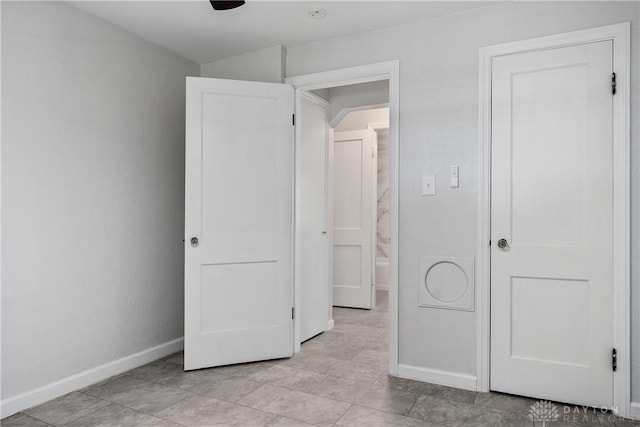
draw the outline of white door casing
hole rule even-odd
[[[355,131],[335,132],[333,142],[333,273],[332,281],[333,305],[338,306],[371,309],[373,300],[372,280],[373,256],[372,250],[375,205],[374,188],[374,131],[369,129]]]
[[[296,201],[296,234],[295,281],[300,284],[296,304],[300,319],[300,341],[304,341],[326,330],[331,317],[326,308],[329,300],[329,271],[327,267],[329,250],[329,232],[327,187],[328,183],[327,169],[328,165],[329,128],[328,123],[327,102],[306,92],[296,91],[296,181],[295,185]]]
[[[494,57],[492,70],[491,283],[491,390],[577,404],[610,407],[613,403],[613,373],[611,363],[613,344],[613,124],[611,83],[613,46],[611,40],[573,46]],[[499,239],[507,239],[507,247],[499,248]]]
[[[185,251],[185,370],[291,356],[293,352],[293,141],[293,89],[290,85],[188,77],[187,82],[186,104]]]

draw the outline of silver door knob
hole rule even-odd
[[[197,237],[192,237],[190,240],[190,242],[193,247],[197,247],[199,243],[199,241]]]
[[[498,240],[497,245],[500,249],[505,249],[508,245],[508,241],[505,239],[503,238]]]

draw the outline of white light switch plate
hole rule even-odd
[[[421,194],[424,196],[435,196],[436,194],[436,184],[435,175],[425,175],[423,176],[422,177],[422,190]]]
[[[458,188],[459,186],[459,167],[456,165],[452,165],[450,168],[450,187],[453,188]]]

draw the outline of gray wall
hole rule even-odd
[[[389,102],[389,84],[388,80],[370,82],[336,87],[328,89],[328,98],[326,98],[330,103],[330,119],[334,120],[340,111],[347,108],[386,104]]]
[[[633,400],[640,401],[640,337],[639,236],[640,213],[638,205],[640,155],[639,114],[640,83],[638,63],[640,14],[638,2],[509,2],[473,11],[407,25],[289,48],[287,60],[287,77],[394,59],[400,59],[400,88],[399,263],[399,361],[404,364],[471,374],[476,374],[476,313],[421,308],[417,305],[419,260],[422,255],[475,256],[477,243],[478,133],[478,47],[628,21],[632,23],[632,119],[632,212]],[[453,164],[460,165],[460,189],[451,189],[440,186],[437,198],[420,197],[420,175],[435,172],[440,182],[445,182],[448,167]]]
[[[184,107],[185,75],[199,75],[199,66],[65,4],[56,2],[2,2],[2,400],[183,336]]]
[[[367,110],[358,110],[347,113],[345,117],[335,126],[334,130],[337,132],[361,129],[366,129],[369,124],[389,123],[389,108],[385,107]]]
[[[284,47],[280,45],[224,59],[201,65],[201,77],[242,80],[259,81],[277,83],[283,82],[285,69],[285,60],[286,56]]]

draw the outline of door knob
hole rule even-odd
[[[197,247],[199,243],[199,241],[197,237],[192,237],[190,240],[190,242],[193,247]]]
[[[497,245],[500,249],[503,249],[507,248],[508,244],[508,242],[506,239],[502,238],[498,240]]]

